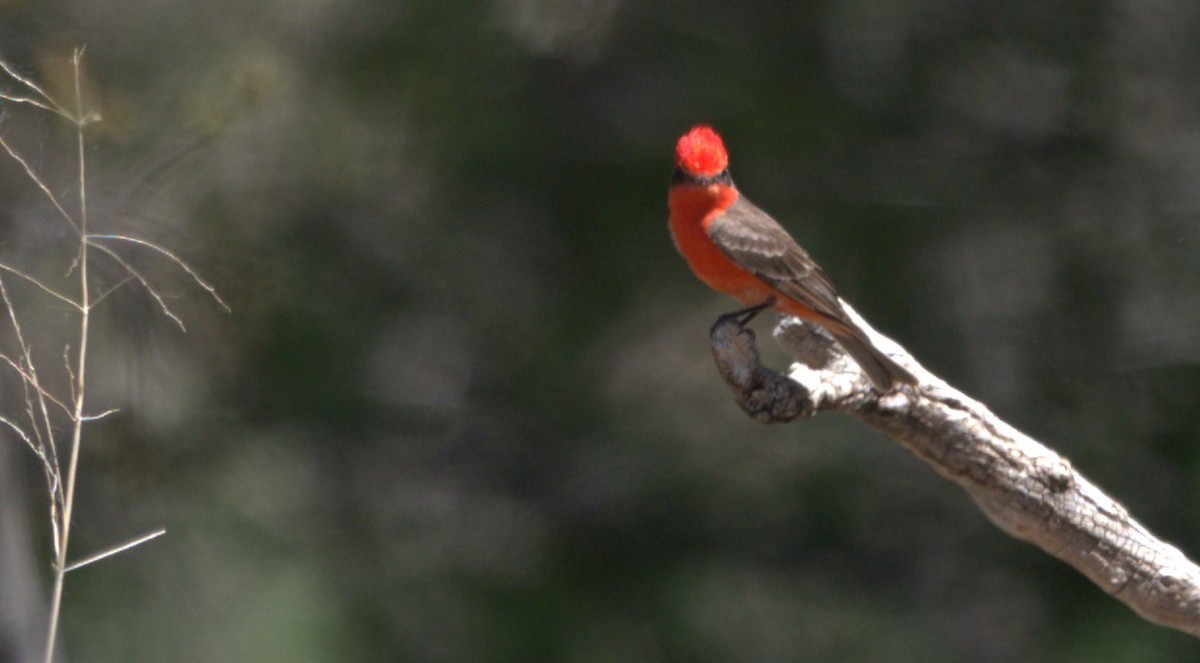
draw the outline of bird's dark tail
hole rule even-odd
[[[887,392],[898,384],[916,385],[917,381],[913,375],[873,345],[859,329],[836,330],[830,329],[839,344],[851,355],[877,388]]]

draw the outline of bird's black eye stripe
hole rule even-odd
[[[715,184],[727,186],[733,186],[733,182],[727,168],[714,176],[697,176],[689,174],[680,168],[675,168],[669,184],[687,184],[699,186],[707,186]]]

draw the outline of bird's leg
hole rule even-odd
[[[754,306],[724,314],[718,317],[710,329],[710,336],[714,333],[719,326],[728,321],[735,320],[739,328],[743,328],[748,324],[760,313],[765,310],[774,306],[776,302],[776,298],[772,297],[762,303]]]

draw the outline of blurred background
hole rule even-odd
[[[1064,1],[840,0],[747,3],[596,0],[271,0],[249,3],[196,0],[0,0],[0,57],[70,103],[71,49],[85,44],[85,105],[104,117],[88,131],[89,204],[93,231],[136,235],[168,247],[214,284],[233,310],[227,314],[161,255],[122,246],[188,326],[182,334],[142,289],[127,283],[97,308],[91,344],[89,409],[121,412],[87,428],[72,548],[74,558],[164,526],[166,537],[68,576],[62,643],[69,661],[1191,661],[1200,656],[1196,640],[1144,622],[1065,565],[993,528],[961,492],[882,437],[843,416],[765,428],[742,415],[710,363],[707,326],[733,305],[692,278],[667,237],[665,197],[675,139],[695,122],[713,123],[725,137],[739,187],[792,230],[865,317],[940,375],[1065,456],[1163,538],[1200,557],[1200,4],[1185,0]],[[0,440],[0,585],[2,661],[40,652],[50,565],[47,490],[38,460],[7,432]],[[69,287],[73,235],[16,163],[0,162],[0,260]],[[46,112],[0,105],[0,132],[75,210],[72,128]],[[75,323],[60,303],[9,281],[47,380],[66,388],[61,356]],[[21,415],[20,385],[5,376],[2,415]],[[770,364],[784,367],[766,316],[756,323]],[[120,280],[120,267],[96,258],[97,289]],[[2,352],[16,352],[5,320]]]

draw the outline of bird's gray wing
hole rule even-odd
[[[724,255],[741,268],[753,274],[785,296],[804,304],[819,314],[844,324],[848,322],[833,284],[822,270],[778,222],[741,195],[722,215],[711,221],[706,229],[708,236]]]

